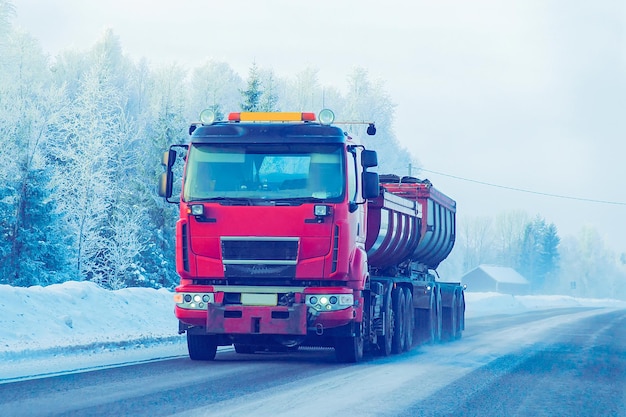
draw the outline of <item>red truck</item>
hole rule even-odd
[[[186,333],[189,355],[192,360],[214,360],[218,346],[233,345],[238,354],[266,350],[295,350],[301,346],[333,347],[340,362],[358,362],[366,351],[385,356],[411,349],[418,342],[458,339],[464,329],[464,289],[461,284],[437,281],[436,267],[446,258],[454,246],[456,203],[426,181],[393,175],[380,175],[369,170],[377,165],[377,152],[367,149],[333,123],[334,116],[330,110],[322,110],[317,118],[314,113],[254,112],[231,113],[226,121],[216,121],[212,112],[202,112],[200,122],[191,125],[189,144],[172,146],[163,156],[164,171],[159,182],[159,194],[170,202],[179,203],[180,215],[176,229],[176,265],[181,284],[175,288],[175,314],[179,321],[179,333]],[[180,198],[171,199],[177,148],[183,148],[184,166]],[[376,133],[373,122],[367,129],[369,134]]]

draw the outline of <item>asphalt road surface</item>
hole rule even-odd
[[[331,349],[303,349],[294,353],[261,353],[243,356],[231,350],[219,351],[215,362],[202,363],[183,358],[0,384],[0,416],[255,416],[318,416],[322,415],[399,416],[626,416],[626,310],[561,309],[510,316],[485,317],[468,320],[463,339],[447,344],[415,347],[411,352],[384,358],[373,356],[356,365],[338,364]]]

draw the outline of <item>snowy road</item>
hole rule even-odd
[[[450,344],[418,347],[409,353],[386,358],[374,357],[356,365],[336,364],[332,350],[303,350],[297,353],[238,355],[232,351],[219,352],[216,361],[211,363],[195,363],[183,358],[0,385],[0,416],[82,415],[87,416],[105,415],[256,416],[360,415],[365,416],[423,416],[460,415],[492,416],[561,415],[626,416],[626,310],[604,309],[562,309],[507,316],[492,316],[469,319],[463,339]]]

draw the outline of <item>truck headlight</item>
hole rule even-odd
[[[186,309],[198,310],[205,309],[207,305],[214,302],[214,293],[176,293],[174,296],[174,301],[178,307]]]
[[[318,295],[306,295],[306,305],[314,308],[319,311],[325,310],[328,311],[332,311],[341,310],[353,306],[354,302],[354,298],[353,294],[322,294]]]

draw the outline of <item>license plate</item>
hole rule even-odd
[[[271,294],[249,293],[241,293],[241,301],[242,305],[270,306],[277,306],[277,294]]]

